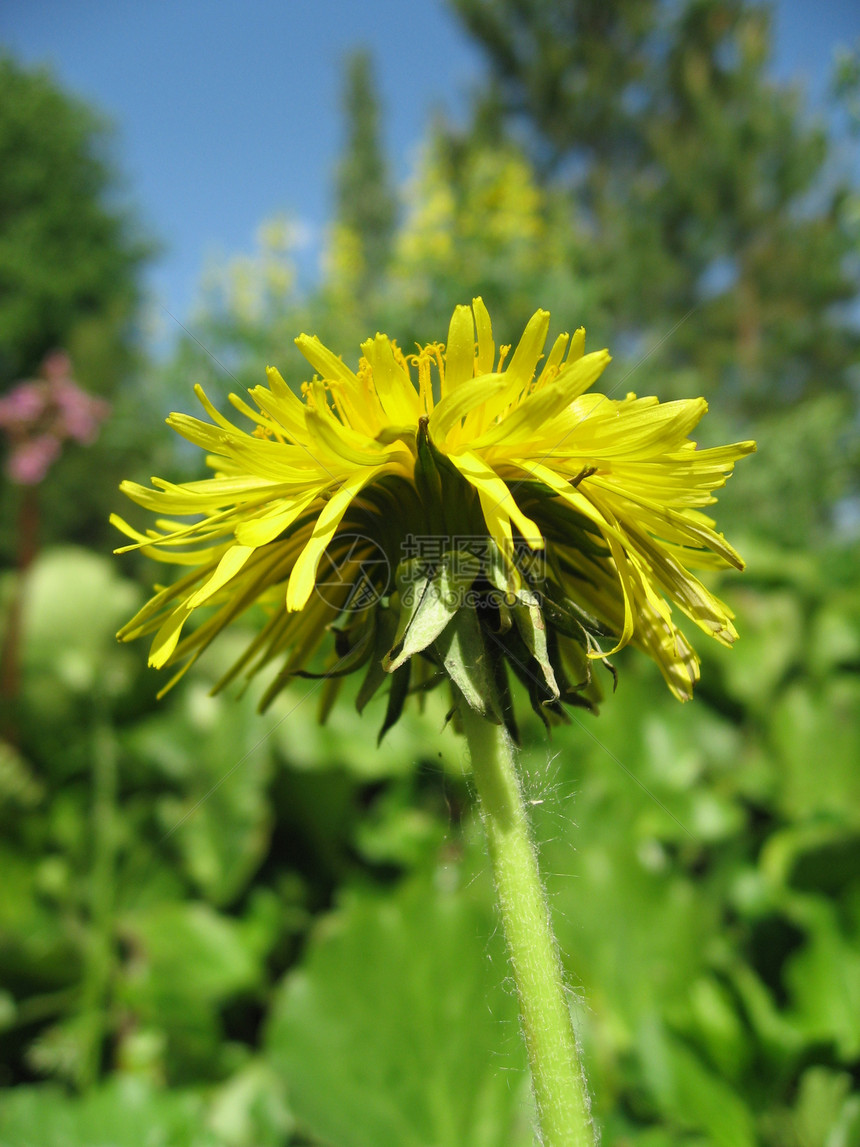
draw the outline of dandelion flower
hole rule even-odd
[[[654,396],[613,398],[591,390],[611,359],[605,350],[585,354],[583,329],[558,336],[544,356],[550,317],[543,309],[534,313],[515,349],[495,347],[489,314],[480,298],[454,310],[445,344],[431,343],[408,355],[384,333],[365,341],[355,371],[313,336],[301,335],[296,343],[316,374],[295,393],[272,366],[267,383],[250,390],[251,403],[229,396],[248,428],[230,422],[196,387],[209,421],[172,413],[167,423],[206,453],[213,477],[177,485],[154,477],[151,488],[125,481],[121,490],[159,518],[144,534],[114,516],[133,548],[187,571],[153,598],[118,635],[123,641],[152,633],[151,666],[179,665],[178,677],[225,627],[256,606],[262,609],[257,635],[220,684],[278,662],[264,704],[293,677],[319,670],[334,681],[364,667],[359,705],[390,675],[389,725],[408,691],[451,675],[473,704],[496,720],[509,720],[508,670],[525,682],[538,712],[562,716],[561,702],[588,703],[592,664],[631,642],[654,658],[674,695],[687,700],[700,673],[697,655],[675,622],[676,610],[717,641],[729,646],[737,637],[730,610],[692,572],[744,566],[705,511],[739,459],[756,448],[751,441],[700,450],[689,436],[708,408],[703,398],[661,403]]]

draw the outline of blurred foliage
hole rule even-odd
[[[396,216],[396,199],[388,176],[386,156],[382,145],[380,115],[371,56],[366,50],[352,53],[346,64],[346,80],[343,96],[343,110],[347,128],[347,137],[336,180],[337,221],[330,256],[339,274],[346,277],[350,294],[374,290],[387,265]]]
[[[273,1062],[288,1080],[295,1114],[325,1141],[352,1146],[404,1147],[423,1143],[528,1146],[533,1138],[527,1113],[524,1053],[520,1054],[516,997],[502,985],[505,963],[503,939],[495,932],[489,906],[460,888],[456,875],[448,873],[447,888],[434,887],[427,879],[409,882],[393,895],[353,895],[327,919],[308,954],[303,970],[287,978],[275,996],[266,1042]]]
[[[620,656],[620,685],[598,719],[578,714],[547,743],[524,710],[522,770],[604,1143],[625,1147],[860,1147],[860,607],[856,513],[858,187],[838,165],[839,143],[806,113],[801,97],[768,79],[769,23],[765,9],[736,1],[456,0],[454,6],[487,55],[492,77],[464,128],[436,121],[392,225],[372,73],[365,56],[351,64],[352,105],[325,276],[312,292],[299,291],[292,255],[298,232],[286,216],[262,224],[256,251],[209,269],[198,315],[170,361],[114,394],[115,414],[96,447],[69,451],[39,490],[44,538],[103,544],[90,516],[116,504],[112,476],[193,478],[191,457],[158,426],[169,399],[185,410],[196,381],[216,400],[259,381],[268,361],[297,383],[306,377],[291,339],[303,329],[350,354],[378,327],[410,343],[444,337],[452,305],[481,292],[493,312],[498,343],[514,340],[536,305],[550,307],[556,327],[586,322],[591,346],[609,344],[617,358],[608,385],[667,397],[704,392],[714,407],[702,428],[709,441],[756,436],[761,449],[721,494],[717,517],[750,565],[719,588],[736,609],[741,640],[733,651],[706,650],[698,699],[680,707],[648,664]],[[307,681],[258,717],[255,693],[215,700],[207,692],[248,636],[230,635],[161,703],[141,648],[117,647],[112,635],[158,576],[150,564],[67,544],[46,549],[22,579],[0,576],[0,617],[21,609],[20,685],[8,742],[0,742],[0,1147],[387,1147],[523,1147],[531,1141],[531,1101],[484,848],[462,747],[436,693],[414,707],[376,749],[384,696],[360,719],[346,696],[320,727],[320,682]],[[834,85],[850,116],[857,68],[844,55]]]
[[[317,682],[287,696],[263,719],[254,714],[254,697],[212,699],[206,691],[234,650],[213,651],[198,675],[159,704],[137,650],[114,646],[111,632],[141,594],[107,559],[68,547],[42,555],[29,574],[20,740],[1,757],[4,891],[0,909],[0,1033],[7,1091],[0,1093],[0,1143],[68,1143],[263,1144],[527,1144],[530,1140],[528,1086],[481,834],[457,737],[444,724],[444,700],[433,695],[375,750],[378,716],[339,706],[322,729],[316,724]],[[521,759],[561,948],[566,960],[604,1141],[621,1144],[860,1145],[860,1038],[860,774],[860,607],[849,565],[747,545],[752,568],[732,593],[743,638],[735,650],[709,652],[700,700],[682,708],[663,689],[650,665],[625,658],[618,688],[599,721],[579,716],[547,745],[533,726]],[[126,1106],[140,1113],[138,1134],[121,1118]],[[47,1076],[71,1084],[80,1098],[40,1081]]]
[[[123,206],[123,188],[112,159],[112,134],[105,119],[85,103],[63,91],[48,70],[24,68],[6,53],[0,53],[0,392],[21,378],[34,377],[45,354],[62,348],[70,355],[74,376],[86,391],[110,398],[115,414],[87,455],[74,445],[65,451],[46,484],[51,499],[43,498],[38,528],[45,543],[71,539],[106,545],[108,535],[104,525],[114,489],[130,460],[145,458],[157,449],[153,425],[153,396],[129,385],[141,363],[135,328],[141,298],[140,273],[156,246],[143,236],[131,208]],[[14,528],[21,492],[5,481],[0,486],[0,561],[16,558]],[[94,483],[91,476],[100,470],[104,480]]]
[[[834,149],[825,124],[811,120],[798,92],[768,79],[771,33],[769,8],[742,0],[690,0],[670,7],[656,0],[628,0],[608,6],[592,0],[453,0],[454,7],[488,55],[494,80],[477,107],[469,138],[494,143],[493,134],[514,132],[536,164],[565,189],[590,226],[588,278],[597,274],[617,334],[667,327],[694,306],[702,312],[672,338],[670,365],[692,365],[704,385],[733,382],[743,408],[759,415],[773,401],[783,405],[810,394],[845,390],[858,347],[857,331],[838,306],[855,298],[858,284],[856,198],[849,171],[832,170]]]
[[[739,437],[756,437],[776,465],[760,464],[761,483],[744,509],[748,526],[788,545],[821,541],[832,533],[834,505],[858,491],[858,289],[860,285],[860,198],[855,151],[834,136],[831,123],[809,114],[800,90],[770,80],[771,16],[768,6],[743,0],[626,0],[608,5],[595,0],[451,0],[452,6],[486,54],[492,79],[476,98],[472,122],[464,131],[447,130],[448,138],[468,152],[513,138],[522,147],[545,186],[567,198],[569,224],[586,236],[570,267],[591,289],[588,329],[623,359],[622,375],[635,366],[634,389],[672,399],[694,392],[715,400]],[[849,52],[838,58],[833,90],[849,117],[855,84]],[[788,496],[776,477],[792,467],[792,496]],[[788,460],[790,440],[803,442]]]
[[[186,395],[188,377],[214,379],[213,393],[258,381],[263,357],[299,385],[307,371],[291,344],[296,330],[309,330],[348,355],[375,329],[395,333],[403,347],[445,336],[452,306],[481,293],[493,313],[499,343],[514,341],[536,304],[550,309],[559,330],[586,322],[590,346],[608,345],[616,358],[606,384],[668,399],[703,393],[719,413],[701,428],[708,441],[757,437],[766,460],[757,462],[753,496],[744,495],[743,518],[749,529],[787,546],[829,542],[858,488],[860,201],[849,138],[808,113],[800,90],[769,79],[771,32],[767,8],[740,0],[688,0],[676,6],[652,0],[607,5],[583,0],[454,0],[453,6],[487,55],[491,80],[476,96],[470,122],[458,128],[437,119],[403,200],[394,237],[388,237],[388,191],[378,153],[370,70],[359,70],[363,96],[354,106],[324,279],[310,294],[269,290],[273,260],[288,280],[289,244],[264,241],[257,257],[222,269],[217,289],[206,292],[194,331],[206,350],[186,339],[169,374]],[[847,111],[852,97],[851,56],[838,60],[833,89]],[[245,284],[253,284],[254,308],[236,305]],[[366,140],[367,163],[355,163],[357,139]],[[382,215],[360,214],[360,204],[373,201]],[[232,377],[223,377],[206,352],[212,353]]]
[[[117,207],[118,179],[109,156],[109,136],[105,120],[87,105],[62,91],[48,71],[24,69],[5,53],[0,56],[0,374],[0,389],[35,369],[46,353],[62,345],[72,354],[80,381],[90,390],[109,395],[129,365],[129,328],[140,298],[139,271],[153,248],[141,238],[130,213]]]

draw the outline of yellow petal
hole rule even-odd
[[[309,409],[307,415],[307,427],[315,447],[322,447],[314,453],[321,459],[320,464],[330,473],[326,464],[334,459],[334,465],[364,466],[377,465],[382,461],[404,454],[405,446],[400,442],[384,445],[346,426],[338,420],[326,405],[315,409]]]
[[[192,443],[215,453],[223,452],[226,437],[224,430],[186,414],[175,412],[169,415],[166,420],[167,424],[178,433]],[[242,432],[235,430],[236,435]]]
[[[295,499],[292,503],[282,503],[273,511],[259,517],[244,521],[236,527],[235,534],[237,541],[246,546],[257,547],[269,544],[285,531],[303,512],[311,506],[324,487],[321,483],[320,488],[312,490],[300,498]]]
[[[539,309],[531,318],[524,331],[506,372],[509,380],[523,390],[530,384],[547,338],[550,316],[549,312]]]
[[[527,543],[532,549],[543,548],[544,542],[539,527],[521,511],[507,485],[490,466],[477,455],[471,452],[464,452],[450,456],[450,460],[470,483],[482,494],[493,501],[498,513],[514,522]]]
[[[299,443],[305,438],[305,405],[288,387],[274,367],[267,369],[270,387],[256,386],[249,391],[250,396],[261,410],[295,443]]]
[[[240,571],[254,551],[254,547],[249,545],[234,545],[229,548],[221,559],[215,571],[205,584],[186,600],[186,608],[192,609],[202,604],[226,584]]]
[[[397,425],[416,425],[421,412],[418,394],[409,376],[401,365],[396,361],[390,341],[386,335],[377,334],[375,338],[362,344],[362,350],[373,372],[373,379],[383,410],[390,421]]]
[[[319,373],[323,379],[340,381],[357,386],[358,380],[354,372],[345,365],[342,360],[338,357],[321,342],[317,336],[310,336],[303,334],[294,339],[295,344],[304,356]]]
[[[186,603],[182,603],[165,621],[154,637],[150,651],[148,663],[153,668],[160,669],[167,663],[176,646],[182,629],[191,612],[190,608]]]
[[[289,435],[295,441],[301,440],[304,428],[304,405],[297,395],[293,392],[275,367],[267,366],[266,371],[269,387],[268,394],[263,386],[255,387],[249,391],[251,396]],[[267,400],[267,408],[261,405],[257,398],[265,396]]]
[[[473,409],[503,391],[508,386],[505,374],[489,374],[463,383],[443,398],[431,413],[428,426],[432,438],[441,448],[449,432]]]
[[[455,308],[449,327],[445,358],[445,369],[443,395],[450,394],[473,378],[475,358],[474,323],[471,309],[463,304]]]
[[[229,433],[242,432],[217,410],[208,398],[200,384],[195,384],[194,389],[196,396],[214,422]]]
[[[309,599],[314,587],[316,572],[322,555],[335,533],[342,518],[355,496],[367,483],[387,470],[388,466],[379,466],[373,469],[362,470],[343,484],[324,506],[315,524],[310,538],[296,561],[290,576],[287,592],[287,610],[292,612],[302,609]]]
[[[583,356],[584,351],[586,332],[584,327],[579,327],[575,332],[571,340],[570,348],[567,357],[566,363],[570,365]]]
[[[554,379],[558,373],[559,367],[570,340],[569,334],[563,333],[556,338],[551,351],[546,360],[539,376],[535,383],[535,390],[539,389]]]
[[[482,298],[478,297],[472,300],[472,306],[477,334],[477,351],[475,369],[476,375],[492,373],[495,360],[495,348],[490,317]]]
[[[610,360],[608,352],[604,350],[586,356],[569,369],[565,369],[556,379],[528,396],[506,416],[471,443],[476,450],[500,443],[518,444],[530,438],[545,438],[548,432],[547,425],[555,414],[566,409],[574,397],[591,385],[603,371]]]

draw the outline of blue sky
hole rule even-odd
[[[340,94],[343,58],[352,47],[363,44],[374,51],[385,114],[386,140],[395,176],[400,182],[408,176],[433,108],[443,108],[455,118],[464,112],[469,91],[482,73],[481,58],[441,0],[62,0],[4,0],[0,21],[0,42],[27,63],[50,62],[64,86],[98,105],[117,124],[116,157],[145,226],[166,248],[147,280],[154,297],[179,318],[187,319],[206,258],[252,250],[257,224],[278,211],[299,220],[307,241],[302,259],[308,272],[315,265],[331,203],[332,176],[341,141]],[[860,37],[860,7],[855,0],[781,0],[776,6],[774,71],[781,78],[797,77],[806,83],[815,104],[820,101],[835,47]]]

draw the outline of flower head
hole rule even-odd
[[[723,645],[736,640],[731,611],[691,572],[744,564],[703,511],[752,442],[701,450],[688,437],[707,409],[703,398],[665,403],[629,394],[619,400],[590,391],[610,360],[607,351],[584,353],[584,329],[557,337],[544,358],[550,314],[537,310],[515,349],[495,347],[489,314],[480,298],[454,310],[446,344],[431,343],[408,355],[383,333],[365,342],[355,371],[314,337],[302,335],[295,342],[317,374],[296,395],[272,366],[267,384],[249,391],[254,407],[232,394],[229,400],[254,429],[243,430],[219,413],[199,387],[196,391],[210,422],[175,413],[167,421],[179,434],[206,450],[213,478],[177,485],[155,478],[150,489],[127,481],[121,487],[132,500],[161,516],[145,534],[114,516],[114,522],[144,553],[188,569],[177,582],[161,590],[119,634],[123,641],[152,632],[151,665],[190,664],[225,626],[256,604],[265,612],[261,628],[225,681],[280,660],[267,700],[293,676],[308,673],[326,633],[334,632],[331,677],[366,666],[359,704],[390,674],[394,720],[407,690],[437,677],[451,676],[471,702],[497,719],[508,720],[507,668],[525,681],[539,712],[561,714],[560,701],[582,702],[590,687],[592,662],[632,642],[654,657],[676,697],[687,699],[698,676],[698,657],[674,622],[673,606]],[[183,637],[185,623],[204,608],[209,616]]]

